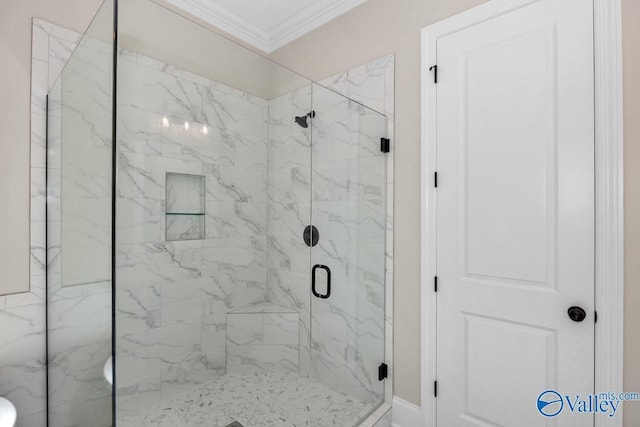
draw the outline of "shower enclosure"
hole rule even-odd
[[[185,17],[165,4],[144,0],[105,0],[48,96],[47,310],[49,426],[93,426],[280,425],[358,425],[384,401],[385,333],[386,116],[307,79]]]

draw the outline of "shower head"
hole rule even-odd
[[[295,122],[300,126],[303,128],[308,128],[307,117],[308,116],[299,116],[295,117]]]
[[[312,110],[304,116],[298,116],[294,119],[297,124],[303,128],[308,128],[308,124],[307,119],[310,118],[314,118],[316,114],[315,111]]]

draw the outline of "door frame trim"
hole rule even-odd
[[[624,337],[623,297],[624,293],[624,207],[623,144],[621,0],[594,0],[595,154],[595,305],[598,312],[598,321],[595,326],[595,391],[623,391]],[[538,0],[493,0],[422,29],[421,63],[422,99],[421,236],[421,390],[422,426],[436,427],[436,401],[433,394],[433,385],[436,378],[436,299],[433,287],[437,255],[435,235],[430,231],[436,229],[436,192],[433,181],[436,168],[436,116],[437,92],[429,66],[436,64],[436,47],[438,39],[468,26],[484,21],[530,4]],[[623,422],[622,404],[616,417],[595,417],[595,426],[621,427]]]

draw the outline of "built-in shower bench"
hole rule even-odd
[[[297,310],[267,302],[261,302],[233,310],[227,313],[227,344],[226,348],[227,372],[232,373],[241,373],[270,371],[297,370],[299,357],[299,314]]]

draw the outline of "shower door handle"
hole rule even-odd
[[[312,291],[314,296],[321,299],[326,299],[330,297],[331,291],[331,272],[328,266],[317,264],[312,267]],[[316,273],[317,269],[322,269],[326,271],[327,277],[326,294],[319,294],[316,290]]]

